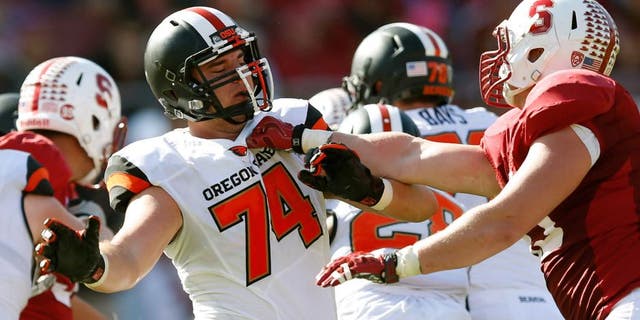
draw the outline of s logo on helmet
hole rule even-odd
[[[546,9],[554,6],[552,0],[539,0],[534,2],[531,6],[529,10],[529,16],[534,17],[537,13],[538,17],[537,20],[533,23],[529,31],[534,34],[542,33],[546,32],[550,29],[552,17],[551,13]]]
[[[96,80],[97,86],[99,90],[99,93],[96,93],[95,97],[96,99],[96,103],[103,108],[108,109],[108,103],[103,95],[107,95],[111,100],[112,96],[111,89],[112,91],[112,84],[107,77],[101,74],[96,74]]]

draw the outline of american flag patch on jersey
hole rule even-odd
[[[411,62],[407,62],[406,65],[406,72],[408,77],[413,77],[426,76],[428,75],[427,70],[427,65],[426,61],[413,61]]]
[[[588,57],[584,57],[582,68],[596,72],[599,72],[601,65],[601,61],[598,59],[596,59]]]

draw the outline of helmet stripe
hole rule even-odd
[[[221,13],[217,15],[211,10],[200,7],[194,7],[192,8],[185,9],[184,20],[193,27],[200,35],[202,39],[206,42],[209,47],[214,45],[210,36],[229,26],[236,25],[232,20]]]
[[[425,50],[425,56],[434,56],[444,58],[448,58],[448,50],[446,46],[440,37],[436,34],[432,32],[428,29],[411,23],[400,22],[398,23],[392,23],[385,26],[381,27],[381,29],[385,29],[396,26],[404,28],[414,33],[421,42]]]
[[[42,79],[49,69],[55,62],[59,60],[60,59],[52,59],[46,63],[42,68],[38,76],[38,81],[34,83],[34,89],[31,104],[31,111],[36,112],[38,109],[38,102],[40,97],[42,85]]]
[[[383,130],[383,131],[387,132],[388,131],[392,131],[391,121],[389,111],[385,104],[378,104],[379,109],[380,111]]]
[[[435,54],[433,55],[440,57],[441,55],[441,51],[437,41],[431,33],[427,33],[427,35],[431,41],[435,49]]]

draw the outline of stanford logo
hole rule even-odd
[[[235,146],[228,149],[236,155],[242,157],[247,155],[247,147],[243,146]]]
[[[573,51],[571,55],[571,61],[572,67],[576,67],[581,64],[584,59],[584,54],[576,51]]]

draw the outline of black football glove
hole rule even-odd
[[[40,263],[41,273],[56,272],[66,276],[74,282],[93,283],[100,279],[104,272],[105,263],[98,246],[99,238],[100,221],[98,217],[92,215],[88,220],[88,224],[87,228],[81,231],[74,230],[54,219],[47,219],[44,224],[45,228],[42,232],[42,241],[36,245],[35,251],[44,258]]]
[[[332,143],[323,145],[317,148],[313,148],[308,151],[305,156],[305,166],[310,170],[302,170],[298,176],[301,181],[307,185],[317,190],[324,192],[329,192],[340,197],[361,203],[367,206],[374,206],[380,199],[384,190],[384,184],[381,178],[372,176],[370,171],[360,160],[356,153],[342,144]]]

